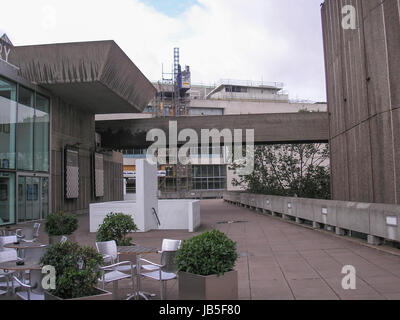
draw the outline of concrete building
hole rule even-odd
[[[343,1],[326,0],[322,7],[322,14],[327,83],[328,108],[330,116],[330,137],[333,198],[337,200],[396,204],[400,203],[400,89],[400,5],[398,0],[372,0],[364,1],[350,0],[345,3],[354,7],[356,13],[352,18],[356,24],[356,29],[344,29],[341,23],[344,16],[342,12]]]
[[[283,91],[284,83],[270,82],[272,83],[241,80],[224,79],[213,85],[191,85],[179,96],[185,105],[185,117],[209,117],[210,121],[216,116],[294,113],[304,110],[314,112],[326,112],[327,107],[326,103],[300,102],[290,101],[288,93]],[[239,189],[233,186],[232,181],[236,177],[226,164],[226,149],[222,148],[213,152],[219,156],[212,155],[213,151],[211,147],[208,154],[201,154],[201,150],[197,159],[192,158],[190,166],[163,165],[159,167],[159,185],[163,197],[175,197],[179,196],[220,197],[223,190],[235,190]],[[154,118],[171,119],[175,115],[174,106],[176,102],[174,85],[169,83],[152,82],[157,90],[157,96],[149,104],[142,114],[126,114],[96,115],[96,121],[144,119]],[[136,160],[145,158],[147,150],[144,145],[132,148],[121,148],[124,155],[124,164],[125,178],[128,179],[127,192],[135,192],[135,179],[134,175]],[[205,159],[210,161],[205,165]],[[188,126],[192,128],[197,126]]]
[[[78,213],[87,213],[90,202],[100,202],[123,199],[122,172],[123,165],[122,154],[117,152],[106,152],[99,147],[100,142],[95,133],[95,114],[114,112],[142,112],[155,94],[155,89],[128,57],[113,41],[106,41],[26,46],[14,46],[4,35],[0,41],[1,48],[0,67],[0,225],[5,225],[43,219],[50,212],[60,211]]]

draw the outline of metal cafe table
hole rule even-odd
[[[21,229],[20,228],[14,227],[5,227],[0,229],[0,236],[5,235],[3,236],[8,236],[15,235],[17,230]]]
[[[17,261],[21,260],[16,260],[16,261],[12,261],[4,262],[0,263],[0,269],[2,269],[8,271],[15,271],[21,273],[25,271],[34,270],[41,270],[42,267],[37,263],[39,262],[29,261],[24,261],[24,265],[17,265]]]
[[[14,271],[18,273],[20,278],[22,279],[23,278],[23,274],[27,271],[34,270],[41,270],[42,266],[37,263],[39,262],[35,261],[24,261],[24,265],[18,265],[17,262],[21,260],[14,260],[16,261],[12,261],[4,262],[0,263],[0,269],[7,271]]]
[[[13,243],[5,244],[3,248],[16,249],[18,253],[18,257],[23,258],[23,257],[22,253],[24,249],[45,247],[48,245],[38,242],[27,242],[21,241],[17,244],[18,243]]]
[[[146,292],[144,292],[140,291],[140,275],[141,265],[140,267],[141,262],[140,260],[142,255],[144,254],[157,253],[157,249],[156,248],[146,247],[138,245],[133,245],[135,246],[119,246],[118,249],[119,254],[126,255],[132,255],[136,256],[137,279],[137,293],[127,298],[131,299],[134,295],[138,300],[140,296],[146,300],[148,300],[149,299],[145,296],[154,296],[156,295]]]

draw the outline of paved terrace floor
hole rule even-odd
[[[369,247],[360,242],[339,237],[327,232],[313,230],[307,227],[301,226],[226,203],[221,200],[205,200],[201,202],[202,227],[195,233],[180,231],[154,231],[146,233],[136,233],[132,235],[135,243],[160,248],[163,238],[178,239],[187,239],[206,230],[215,228],[224,232],[237,243],[237,247],[240,257],[236,266],[239,276],[239,298],[246,300],[284,300],[305,299],[309,300],[368,299],[400,299],[400,256]],[[353,265],[357,271],[357,289],[345,291],[340,285],[344,276],[341,272],[344,265]],[[76,234],[77,240],[82,244],[94,246],[95,234],[90,234],[88,216],[81,216],[79,229]],[[178,282],[172,279],[167,286],[167,299],[178,300]],[[155,281],[144,279],[141,286],[144,291],[159,293],[159,284]],[[129,281],[120,281],[119,295],[122,299],[128,292]],[[158,262],[160,258],[155,254],[145,256],[153,261]],[[40,241],[47,242],[47,236],[42,232]],[[220,222],[231,221],[241,221],[243,222],[226,224]],[[108,288],[112,291],[112,285]]]

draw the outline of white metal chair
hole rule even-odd
[[[115,264],[120,262],[120,258],[119,257],[120,255],[118,251],[116,242],[113,239],[112,241],[102,242],[96,242],[96,246],[97,250],[103,257],[104,262],[107,264]],[[127,264],[125,265],[121,265],[116,267],[116,270],[122,272],[129,272],[131,271],[131,267]],[[134,268],[137,266],[133,264],[132,267]]]
[[[43,246],[35,248],[28,248],[24,249],[23,260],[32,262],[40,264],[39,263],[41,258],[45,255],[47,248],[46,244],[45,246],[44,244]],[[28,278],[31,271],[26,269],[25,274]]]
[[[3,288],[7,288],[6,292],[5,290],[0,290],[0,295],[7,294],[5,293],[9,292],[11,286],[12,292],[14,292],[15,287],[19,287],[19,285],[17,282],[13,281],[12,277],[15,272],[14,271],[10,271],[0,270],[0,287]],[[0,263],[11,261],[15,261],[18,260],[17,253],[15,249],[10,249],[6,250],[0,251]]]
[[[136,267],[131,261],[120,262],[120,255],[118,251],[116,242],[113,239],[112,241],[100,242],[96,242],[97,251],[101,254],[106,265],[101,268],[102,276],[99,280],[101,282],[103,289],[106,284],[113,282],[113,293],[114,299],[117,299],[118,281],[124,279],[131,278],[132,286],[132,290],[134,290],[134,271]]]
[[[17,296],[23,300],[44,300],[44,291],[42,285],[42,283],[43,275],[41,270],[31,270],[30,273],[29,281],[29,285],[25,283],[22,280],[18,279],[15,275],[13,278],[24,290],[17,292]]]
[[[161,254],[161,264],[157,264],[142,258],[140,260],[150,264],[151,266],[155,267],[155,270],[150,272],[145,273],[141,273],[140,276],[141,276],[155,280],[160,281],[160,296],[161,300],[165,300],[166,296],[166,285],[167,281],[172,280],[177,278],[176,271],[177,273],[177,266],[176,268],[175,258],[177,251],[163,251]]]
[[[17,236],[15,235],[11,236],[4,236],[0,237],[0,251],[15,251],[15,249],[4,248],[4,245],[12,243],[17,242]]]
[[[167,251],[176,251],[180,248],[182,241],[180,240],[178,240],[164,239],[162,243],[162,247],[161,251],[158,251],[159,254],[162,254],[162,252]],[[153,271],[158,269],[158,267],[152,264],[148,264],[150,265],[143,265],[140,267],[148,271]]]
[[[102,289],[104,290],[106,284],[113,282],[113,296],[116,301],[118,298],[118,281],[125,279],[131,278],[132,290],[135,291],[134,280],[134,267],[130,261],[125,261],[109,265],[107,265],[100,268],[101,274],[101,278],[97,280],[102,284]],[[122,267],[129,267],[131,273],[130,275],[126,273],[116,270]]]
[[[41,247],[32,248],[28,248],[24,249],[24,260],[26,260],[32,262],[39,263],[41,258],[45,255],[47,248],[47,246],[46,245],[42,245]]]
[[[36,223],[32,226],[34,227],[26,227],[17,230],[17,237],[23,241],[26,242],[35,242],[39,236],[40,224],[41,223]]]
[[[39,236],[39,232],[41,224],[39,223],[35,223],[33,227],[34,235],[33,234],[35,241]]]

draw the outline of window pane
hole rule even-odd
[[[35,130],[34,132],[35,138],[35,170],[40,171],[49,172],[49,137],[50,115],[50,104],[49,99],[37,94],[36,101]]]
[[[15,174],[3,172],[0,172],[0,225],[11,224],[15,223]]]
[[[226,166],[221,166],[220,169],[220,175],[223,177],[227,176],[226,175]]]
[[[16,117],[16,84],[15,84],[4,79],[0,78],[0,168],[11,169],[15,169],[15,143]]]
[[[18,154],[17,159],[18,169],[29,170],[33,170],[33,138],[34,116],[34,92],[25,88],[21,87],[19,88],[18,105],[17,128],[17,150]]]

